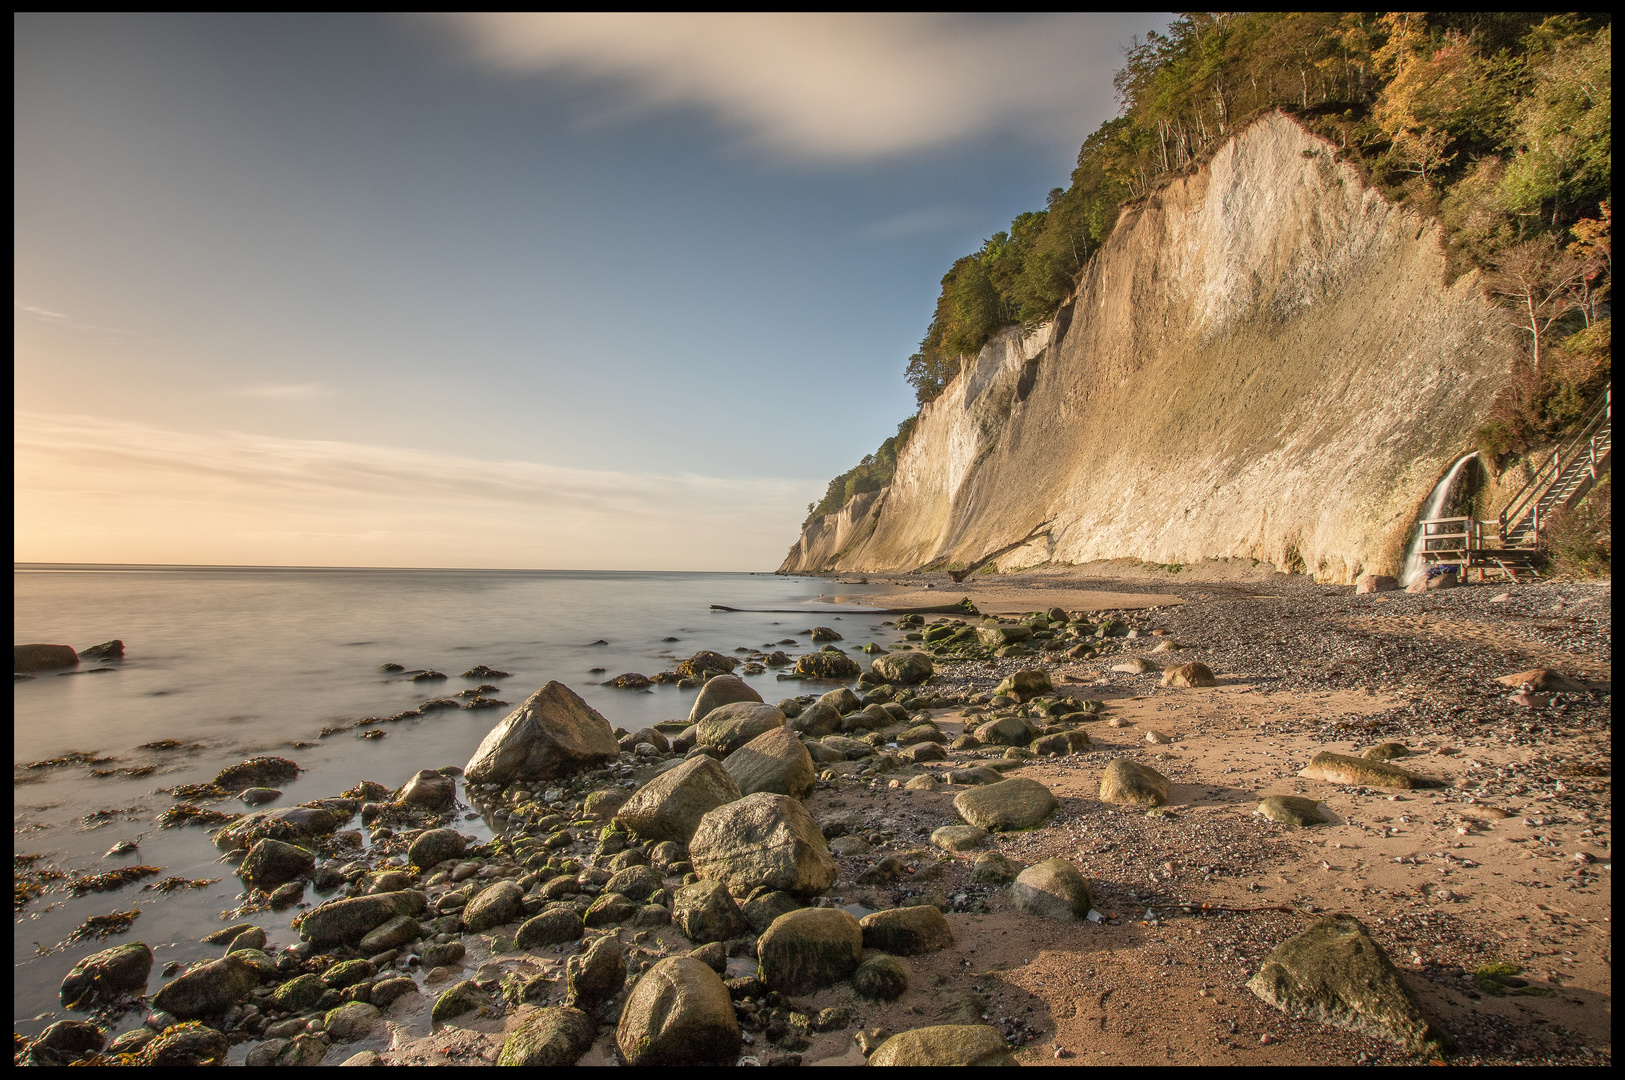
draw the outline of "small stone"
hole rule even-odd
[[[1165,668],[1161,683],[1162,687],[1210,687],[1218,685],[1213,672],[1204,664],[1196,662]]]
[[[854,988],[861,997],[882,1001],[891,1001],[900,997],[907,991],[910,982],[907,970],[902,963],[892,956],[881,953],[870,957],[861,963],[852,974],[851,979]]]
[[[942,826],[932,832],[929,842],[945,851],[958,852],[969,851],[981,845],[989,835],[986,829],[971,825]]]
[[[1125,805],[1160,806],[1167,801],[1170,780],[1160,773],[1129,758],[1118,758],[1111,762],[1104,771],[1098,796],[1102,802]]]
[[[996,852],[985,852],[976,858],[970,879],[973,884],[1004,885],[1016,879],[1022,868],[1010,859]]]
[[[1292,796],[1269,796],[1259,803],[1257,812],[1273,822],[1295,826],[1309,826],[1327,823],[1327,819],[1316,800]]]

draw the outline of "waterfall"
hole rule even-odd
[[[1457,461],[1433,490],[1418,515],[1416,533],[1408,553],[1401,582],[1401,587],[1406,587],[1426,568],[1421,554],[1424,549],[1425,535],[1421,522],[1440,516],[1441,511],[1447,506],[1452,487],[1460,471],[1467,462],[1477,456],[1477,450],[1467,454]]]

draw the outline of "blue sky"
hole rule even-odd
[[[50,16],[15,18],[14,374],[17,406],[17,557],[23,560],[723,569],[771,569],[793,539],[807,502],[914,410],[901,370],[923,333],[947,265],[1066,181],[1082,137],[1115,112],[1110,78],[1131,35],[1167,25],[1161,16]]]

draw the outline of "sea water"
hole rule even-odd
[[[14,915],[14,1015],[17,1031],[31,1035],[66,1014],[56,997],[61,980],[80,957],[121,942],[146,941],[157,954],[149,991],[156,992],[164,964],[217,957],[221,949],[199,943],[238,902],[241,886],[202,827],[159,829],[154,820],[175,801],[156,789],[206,782],[225,766],[259,754],[288,757],[304,770],[270,809],[334,795],[365,779],[395,788],[420,769],[463,764],[509,708],[433,711],[417,719],[320,735],[364,717],[389,716],[487,681],[501,686],[492,696],[516,706],[551,679],[567,684],[615,726],[631,730],[687,715],[698,691],[659,684],[642,693],[603,685],[625,671],[654,675],[699,650],[781,649],[793,656],[812,647],[805,631],[824,624],[842,632],[848,652],[871,640],[888,646],[900,636],[877,615],[833,606],[860,603],[869,586],[764,574],[76,566],[18,564],[14,574],[14,640],[85,647],[118,637],[126,646],[122,662],[82,662],[77,673],[18,681],[14,687],[14,855],[36,854],[63,871],[93,873],[135,863],[162,867],[163,874],[109,893],[47,892]],[[85,918],[134,908],[142,912],[128,932],[101,940],[60,945]],[[251,915],[277,945],[291,944],[294,909]],[[801,691],[771,670],[746,678],[769,703]],[[141,886],[170,876],[221,879],[207,888],[162,895]],[[22,767],[77,751],[118,760],[94,766]],[[447,681],[421,682],[379,670],[386,663],[445,672]],[[149,776],[95,778],[91,770],[150,766]],[[478,663],[510,674],[498,680],[458,678]],[[138,840],[139,855],[103,858],[114,841]],[[164,738],[197,747],[165,752],[138,748]],[[720,612],[710,606],[780,608],[790,612]],[[459,828],[486,839],[486,823],[474,818]],[[107,823],[85,824],[87,814],[122,810]],[[230,799],[209,806],[227,812],[249,810]],[[381,729],[385,738],[362,740],[358,733]]]

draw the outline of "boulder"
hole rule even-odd
[[[46,1051],[61,1060],[75,1060],[82,1056],[101,1051],[106,1041],[105,1031],[94,1024],[83,1021],[70,1019],[55,1022],[49,1025],[28,1048],[37,1055],[42,1051]]]
[[[959,852],[971,850],[980,845],[989,835],[987,830],[971,825],[942,826],[933,831],[929,839],[932,844],[946,851]]]
[[[453,829],[428,829],[414,837],[408,849],[408,861],[420,870],[428,870],[445,861],[461,858],[465,851],[465,842],[462,836]]]
[[[139,1062],[144,1065],[161,1067],[189,1067],[224,1063],[229,1046],[226,1035],[199,1022],[194,1021],[168,1027],[146,1046]]]
[[[819,703],[827,704],[842,716],[859,709],[861,705],[856,695],[850,688],[842,687],[826,692],[817,699]]]
[[[583,916],[583,923],[590,928],[613,927],[634,917],[640,908],[638,903],[619,893],[606,891],[593,901]]]
[[[849,760],[859,760],[865,757],[872,756],[875,752],[875,748],[870,742],[840,735],[830,735],[824,737],[820,742],[821,746],[840,752]]]
[[[1246,986],[1260,999],[1294,1017],[1312,1019],[1395,1043],[1410,1051],[1449,1051],[1454,1041],[1426,1015],[1388,957],[1359,920],[1349,914],[1327,917],[1306,931],[1281,942]]]
[[[428,909],[425,893],[415,890],[402,890],[331,901],[309,911],[298,920],[298,928],[302,937],[319,951],[334,945],[359,942],[367,933],[398,915],[418,916]]]
[[[1032,639],[1033,628],[1023,625],[995,625],[977,627],[977,636],[982,645],[991,648],[996,648]]]
[[[275,788],[259,787],[250,787],[239,793],[239,801],[248,806],[255,806],[274,801],[282,795],[281,790]]]
[[[460,964],[466,956],[466,948],[461,941],[451,941],[441,944],[427,944],[422,946],[421,957],[422,969],[426,971],[438,967]],[[379,986],[375,985],[369,999],[383,1008],[385,1003],[379,996]],[[416,984],[409,977],[400,988],[402,993],[416,991]]]
[[[507,783],[515,780],[552,779],[614,759],[620,751],[609,723],[569,688],[553,680],[529,698],[488,733],[465,767],[465,779],[471,783]]]
[[[1054,688],[1049,674],[1046,670],[1029,668],[1016,671],[1002,680],[994,690],[995,695],[1003,694],[1024,702],[1040,695],[1054,693]]]
[[[931,742],[921,742],[909,746],[898,752],[897,758],[907,764],[916,765],[924,762],[946,760],[947,753],[940,744]],[[933,777],[916,777],[915,779],[923,780],[932,779],[931,789],[939,785]]]
[[[898,686],[910,686],[919,684],[930,678],[934,671],[933,663],[929,654],[914,650],[902,650],[877,657],[872,664],[872,669],[888,683]]]
[[[716,676],[708,680],[700,690],[689,715],[689,723],[698,724],[716,708],[733,703],[763,703],[761,695],[742,679],[730,674]]]
[[[309,973],[297,976],[277,986],[268,1000],[273,1007],[283,1011],[299,1013],[313,1009],[328,988],[319,974]]]
[[[680,887],[674,894],[672,919],[689,939],[696,944],[725,940],[741,935],[747,924],[725,885],[714,881],[702,881]]]
[[[649,745],[662,754],[671,751],[671,745],[666,735],[654,727],[645,727],[618,741],[622,751],[634,750],[641,745]]]
[[[769,989],[788,994],[807,993],[846,979],[860,964],[863,946],[863,931],[854,916],[839,908],[805,908],[779,916],[758,939],[757,950],[761,980]]]
[[[807,897],[827,889],[837,877],[837,866],[818,827],[797,799],[760,791],[706,813],[689,844],[690,860],[700,877],[724,883],[731,891],[741,894],[758,885]]]
[[[1170,781],[1158,771],[1128,758],[1118,758],[1111,762],[1103,772],[1098,798],[1103,802],[1125,805],[1160,806],[1167,801]]]
[[[1154,672],[1163,670],[1157,663],[1144,657],[1137,657],[1110,666],[1111,671],[1130,674],[1140,674]]]
[[[741,907],[741,912],[753,931],[758,934],[764,931],[780,916],[802,908],[802,902],[788,893],[780,891],[765,892],[747,902]]]
[[[213,836],[216,846],[224,850],[248,848],[261,839],[270,839],[303,845],[334,832],[340,823],[340,817],[331,810],[311,807],[289,807],[251,814],[223,828]]]
[[[65,1008],[87,1010],[98,1004],[114,1002],[126,996],[143,996],[153,963],[153,952],[145,943],[136,942],[96,952],[81,959],[66,976],[60,986],[60,1000]]]
[[[263,839],[256,842],[244,858],[237,871],[238,875],[249,888],[269,891],[285,883],[302,877],[310,873],[314,867],[316,855],[308,849],[276,840]]]
[[[1395,742],[1384,742],[1368,749],[1360,756],[1366,759],[1384,761],[1409,756],[1410,750],[1403,743]]]
[[[929,743],[942,745],[948,742],[947,736],[932,724],[928,723],[921,723],[907,729],[896,737],[894,741],[900,746],[911,746],[916,744]]]
[[[632,1066],[732,1065],[741,1048],[741,1037],[732,1000],[720,976],[702,961],[689,957],[669,957],[654,964],[637,982],[623,1007],[616,1033],[616,1044],[625,1063]]]
[[[455,803],[455,779],[431,770],[420,770],[396,793],[396,799],[401,805],[439,811],[450,809]]]
[[[591,792],[583,802],[582,812],[585,816],[606,820],[616,816],[629,800],[630,794],[618,788]]]
[[[89,647],[78,652],[79,659],[108,660],[122,659],[124,655],[124,642],[118,638]]]
[[[678,663],[675,670],[680,677],[703,681],[711,674],[728,674],[737,666],[738,661],[723,654],[708,650],[700,650],[689,658]]]
[[[255,966],[236,954],[229,954],[220,959],[194,965],[158,991],[152,1000],[154,1009],[165,1011],[184,1020],[216,1015],[247,998],[260,982],[260,975]]]
[[[1160,686],[1167,687],[1211,687],[1217,685],[1213,672],[1204,664],[1196,662],[1165,668]]]
[[[369,955],[375,955],[399,947],[424,936],[423,929],[417,920],[411,916],[400,915],[387,921],[364,936],[358,946],[361,951]]]
[[[642,839],[688,844],[706,813],[742,797],[739,786],[721,763],[708,756],[696,756],[650,780],[623,805],[617,815],[621,821]]]
[[[1020,874],[1021,866],[998,852],[985,852],[977,857],[973,865],[971,881],[975,884],[1003,885],[1011,882]]]
[[[901,956],[920,955],[952,947],[956,941],[944,914],[937,908],[928,904],[874,912],[860,920],[863,947]]]
[[[994,1027],[983,1025],[939,1025],[910,1030],[891,1037],[879,1046],[868,1059],[869,1066],[902,1066],[921,1067],[944,1066],[1005,1066],[1017,1064],[1002,1034]]]
[[[1012,906],[1026,913],[1055,920],[1074,921],[1084,919],[1092,907],[1092,893],[1087,881],[1072,863],[1060,858],[1052,858],[1022,870],[1011,887]]]
[[[1001,773],[987,766],[977,766],[969,769],[955,769],[948,772],[945,778],[949,783],[961,785],[978,785],[999,783],[1004,779]]]
[[[632,900],[644,901],[663,892],[663,874],[658,870],[648,865],[639,865],[625,868],[614,874],[604,886],[604,891],[622,894]]]
[[[226,953],[247,949],[263,950],[268,940],[268,936],[265,930],[257,926],[250,926],[232,938],[227,944]]]
[[[1026,746],[1035,738],[1036,731],[1025,719],[1012,715],[989,721],[979,726],[974,734],[983,745]]]
[[[431,1008],[431,1024],[444,1022],[477,1009],[487,1000],[473,980],[465,980],[457,983],[440,994]]]
[[[818,700],[788,722],[792,730],[815,737],[821,737],[833,734],[839,731],[841,726],[841,715],[834,707],[822,700]]]
[[[1399,590],[1399,582],[1395,577],[1383,575],[1368,574],[1360,577],[1357,582],[1355,590],[1356,594],[1364,594]]]
[[[1322,811],[1317,800],[1292,796],[1269,796],[1261,801],[1256,812],[1273,822],[1295,826],[1309,826],[1323,824],[1328,820]]]
[[[737,702],[716,708],[699,724],[696,734],[697,745],[714,748],[724,758],[766,731],[786,726],[786,717],[775,707],[761,703]]]
[[[1014,831],[1035,828],[1048,819],[1059,807],[1058,801],[1050,790],[1042,784],[1026,778],[1015,778],[966,790],[955,797],[954,804],[955,811],[969,824],[992,831]]]
[[[497,1064],[503,1066],[556,1067],[573,1066],[590,1048],[597,1032],[597,1022],[583,1011],[568,1007],[547,1007],[532,1012],[504,1040]]]
[[[523,923],[515,935],[514,944],[517,949],[542,949],[579,940],[584,932],[584,923],[581,915],[571,906],[561,905],[546,910]]]
[[[220,771],[212,781],[215,786],[231,791],[237,791],[256,786],[267,786],[297,778],[300,769],[296,763],[284,758],[267,756],[249,759]]]
[[[375,1006],[365,1001],[351,1001],[325,1013],[324,1029],[334,1042],[353,1042],[362,1040],[369,1036],[382,1020],[381,1011]]]
[[[369,959],[359,958],[334,964],[321,974],[323,985],[331,989],[341,990],[369,979],[377,974],[377,967]]]
[[[722,764],[744,796],[766,791],[802,800],[811,794],[815,786],[816,776],[811,756],[796,734],[787,727],[776,727],[758,736],[726,757]]]
[[[1320,751],[1298,775],[1306,778],[1353,786],[1383,787],[1406,790],[1441,787],[1441,782],[1411,772],[1385,762]]]
[[[522,911],[524,892],[516,882],[511,880],[502,880],[489,885],[482,890],[464,907],[461,916],[465,926],[471,932],[483,931],[518,919]]]
[[[795,673],[805,679],[828,679],[849,680],[857,677],[862,672],[858,663],[842,653],[834,651],[821,651],[805,654],[798,658],[795,665]]]
[[[1062,756],[1091,750],[1093,745],[1088,733],[1080,729],[1049,733],[1030,742],[1030,749],[1036,754],[1047,756]]]
[[[904,965],[892,956],[880,953],[865,959],[852,974],[851,981],[854,989],[860,997],[878,1001],[893,1001],[906,993],[910,982],[908,972]]]
[[[568,958],[565,970],[566,1005],[589,1012],[594,1012],[624,987],[627,970],[623,950],[615,933],[607,933],[591,942],[583,952]]]
[[[78,656],[72,646],[49,644],[27,644],[14,646],[14,673],[29,673],[75,667],[79,661]]]

